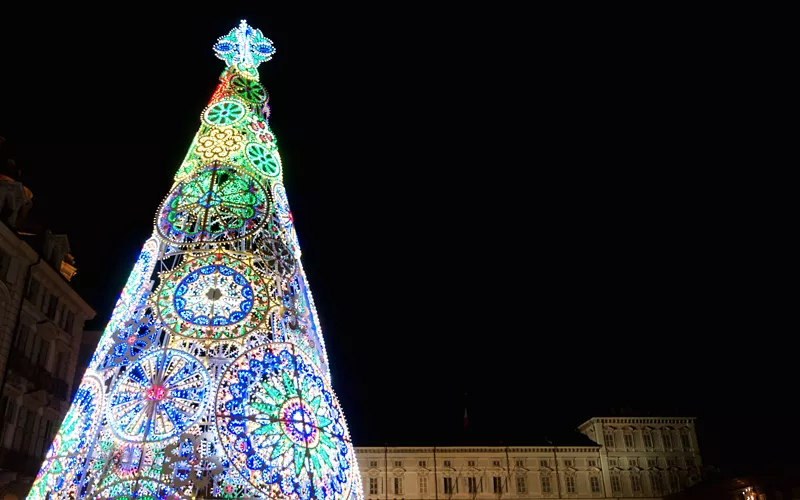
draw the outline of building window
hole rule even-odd
[[[663,445],[665,449],[670,450],[672,449],[672,442],[671,435],[669,430],[665,430],[662,434],[662,439]]]
[[[693,467],[694,465],[694,458],[690,457],[687,457],[684,459],[686,467]]]
[[[518,459],[515,461],[517,469],[518,468],[523,468],[524,466],[524,460],[520,459]]]
[[[370,461],[369,463],[371,468],[377,468],[378,464],[378,462],[376,461]]]
[[[594,459],[588,459],[587,463],[588,467],[596,467],[596,460]]]
[[[549,475],[545,475],[541,477],[541,482],[542,492],[545,493],[552,493],[551,481]]]
[[[634,447],[634,438],[632,434],[628,433],[627,432],[624,436],[624,440],[626,448],[631,449],[635,448]]]
[[[51,294],[46,313],[50,319],[55,319],[56,312],[58,305],[59,297]]]
[[[3,399],[8,402],[2,406],[5,408],[4,417],[5,422],[11,423],[14,421],[15,415],[17,408],[17,404],[13,399],[9,399],[8,396],[3,396]]]
[[[428,480],[427,476],[419,476],[419,490],[420,494],[427,494],[428,484]]]
[[[375,495],[378,494],[378,478],[369,478],[369,494]]]
[[[598,477],[597,476],[594,476],[590,477],[590,482],[591,492],[595,493],[599,493],[600,491],[600,482]]]
[[[72,310],[68,310],[64,329],[70,334],[74,333],[73,332],[75,318],[75,314]]]
[[[611,483],[612,491],[615,492],[621,492],[622,490],[621,485],[621,481],[619,475],[612,475],[611,478]]]
[[[66,330],[67,309],[65,305],[63,304],[62,304],[59,309],[59,324],[62,329]]]
[[[645,435],[644,433],[644,444],[646,448],[653,448],[653,443],[652,436],[650,433],[646,433]]]
[[[495,477],[497,476],[493,477],[493,493],[494,493],[498,494],[502,492],[502,478],[500,477]]]
[[[41,448],[39,452],[39,456],[44,456],[50,445],[52,441],[53,435],[52,437],[53,431],[53,423],[48,419],[45,426],[44,433],[44,439]]]
[[[605,446],[608,448],[613,448],[615,447],[615,443],[614,434],[612,433],[606,433],[605,436]]]
[[[25,324],[21,324],[19,330],[16,342],[16,348],[27,356],[29,355],[28,349],[28,345],[30,338],[30,334],[31,330],[30,326]]]
[[[526,493],[527,491],[527,486],[526,477],[524,476],[517,476],[516,479],[517,492],[520,493]]]
[[[564,460],[564,466],[568,468],[572,467],[573,466],[573,462],[571,459],[568,459]]]
[[[637,460],[637,459],[632,457],[628,459],[628,463],[630,467],[635,467],[638,465]]]
[[[549,467],[549,463],[548,460],[540,460],[540,467]]]
[[[42,417],[40,420],[38,428],[38,435],[35,446],[34,451],[34,455],[38,456],[44,454],[46,450],[45,445],[44,446],[46,435],[50,426],[50,422]]]
[[[671,474],[670,475],[670,486],[671,492],[678,492],[680,488],[679,485],[679,478],[677,474],[673,473]]]
[[[609,459],[609,464],[611,467],[615,467],[618,466],[618,460],[616,459]]]
[[[655,472],[650,474],[651,485],[654,492],[659,492],[663,490],[663,486],[661,477],[659,473]]]
[[[446,478],[443,478],[443,486],[444,486],[443,490],[445,494],[452,494],[454,493],[453,488],[453,478],[448,477],[444,477]]]
[[[394,490],[395,494],[400,495],[404,494],[403,493],[403,478],[401,477],[394,477]]]
[[[46,370],[47,357],[49,353],[50,341],[42,341],[38,356],[36,362],[39,366]]]
[[[570,493],[575,493],[576,491],[576,485],[575,476],[571,475],[567,475],[569,476],[566,476],[566,484],[567,492]]]
[[[656,459],[654,458],[650,459],[649,457],[647,460],[648,469],[649,468],[655,468],[657,464]]]
[[[68,353],[61,351],[59,351],[57,357],[56,376],[61,379],[66,381],[67,375],[67,365]]]
[[[21,452],[28,455],[32,454],[31,449],[31,442],[34,435],[33,429],[37,419],[37,415],[33,412],[29,410],[25,410],[26,416],[23,431],[23,438],[22,443]]]
[[[467,480],[468,492],[471,493],[477,493],[477,479],[474,477],[468,477]]]
[[[450,467],[451,465],[451,461],[449,460],[444,460],[444,466],[446,467]]]
[[[418,466],[421,467],[427,467],[427,464],[425,460],[421,460],[418,462]]]
[[[26,297],[32,304],[37,305],[39,295],[40,287],[40,282],[35,279],[31,279],[26,295]]]
[[[681,443],[684,450],[690,450],[691,448],[691,442],[690,437],[688,434],[684,433],[682,434],[681,435]]]
[[[398,468],[401,468],[402,466],[402,461],[394,461],[394,466]]]
[[[12,449],[19,451],[21,445],[24,429],[25,421],[29,411],[20,406],[16,411],[18,413],[16,416],[16,426],[13,435]],[[11,414],[12,418],[14,417],[13,411]],[[12,419],[12,423],[14,422]]]
[[[4,250],[0,249],[0,279],[5,280],[8,272],[10,268],[11,260],[11,256],[7,253]]]
[[[469,460],[468,462],[468,466],[471,467],[475,467],[475,461],[473,460]]]
[[[633,474],[635,475],[631,475],[631,480],[632,490],[635,492],[641,492],[641,482],[640,478],[638,474]]]
[[[498,460],[493,460],[492,464],[493,464],[494,467],[500,467],[500,461]]]
[[[676,461],[675,457],[667,457],[666,459],[666,463],[668,467],[672,467],[676,466]]]

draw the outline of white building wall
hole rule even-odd
[[[607,447],[603,438],[596,446],[568,447],[358,447],[356,451],[364,488],[364,497],[369,500],[434,500],[558,498],[586,499],[599,498],[661,498],[668,493],[682,489],[698,480],[701,462],[692,418],[593,418],[578,428],[596,442],[596,436],[611,432],[619,442]],[[671,436],[665,445],[660,436],[666,434]],[[452,491],[448,491],[448,483],[452,485]]]

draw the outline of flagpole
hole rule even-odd
[[[510,493],[510,461],[508,453],[508,445],[507,447],[506,445],[505,450],[507,465],[507,476],[506,491]]]
[[[388,500],[388,493],[389,485],[388,478],[389,480],[388,471],[388,443],[385,443],[385,475],[386,479],[385,486],[385,494],[386,500]]]
[[[436,446],[433,447],[434,469],[434,476],[435,496],[436,500],[438,500],[438,487],[437,468],[436,447]]]

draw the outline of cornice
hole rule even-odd
[[[526,447],[522,446],[504,447],[423,447],[355,447],[356,454],[383,454],[386,450],[390,450],[394,454],[400,453],[415,454],[433,454],[435,449],[436,454],[460,453],[458,454],[469,453],[552,453],[555,452],[559,453],[595,453],[602,447],[598,446],[532,446]]]
[[[579,426],[578,429],[582,430],[596,423],[607,424],[665,424],[682,425],[693,424],[697,417],[593,417]]]

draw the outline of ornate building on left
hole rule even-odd
[[[76,273],[75,260],[71,254],[67,235],[51,233],[30,214],[33,203],[33,194],[21,181],[20,171],[3,147],[4,138],[0,137],[0,389],[0,499],[24,498],[70,405],[77,358],[86,321],[94,318],[95,312],[69,283]]]

